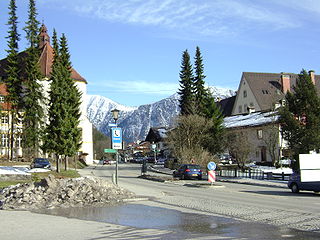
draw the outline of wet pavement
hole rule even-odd
[[[232,219],[208,215],[190,213],[186,213],[179,211],[170,209],[139,204],[128,204],[122,205],[94,208],[88,208],[50,209],[36,212],[41,213],[93,221],[109,223],[142,229],[158,229],[170,231],[170,234],[165,234],[157,239],[250,239],[254,240],[273,239],[293,239],[297,240],[308,239],[320,239],[320,233],[300,231],[284,227],[280,227],[264,224],[246,222]]]

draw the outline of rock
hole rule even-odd
[[[53,175],[49,175],[39,183],[31,183],[15,185],[1,190],[0,195],[0,209],[27,209],[27,210],[39,208],[69,207],[94,206],[99,206],[108,205],[120,202],[124,199],[134,197],[134,194],[113,184],[110,183],[104,179],[90,177],[86,177],[71,179],[56,179]]]

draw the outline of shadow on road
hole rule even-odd
[[[240,191],[246,193],[251,193],[265,195],[275,195],[280,196],[297,197],[320,197],[320,194],[316,194],[312,192],[307,192],[293,193],[289,190],[288,192],[280,191]]]

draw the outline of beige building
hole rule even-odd
[[[284,103],[285,94],[289,91],[293,91],[298,75],[291,73],[265,73],[243,72],[236,96],[223,100],[219,103],[225,116],[225,126],[230,131],[237,132],[241,132],[247,136],[251,146],[250,160],[258,162],[272,162],[272,152],[274,152],[280,157],[289,155],[286,147],[286,143],[282,138],[280,131],[280,127],[277,121],[277,117],[272,112]],[[313,71],[310,71],[309,74],[319,93],[320,91],[320,75],[315,75]],[[272,149],[271,142],[275,143],[274,148],[276,149]]]

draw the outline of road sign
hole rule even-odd
[[[111,127],[116,127],[116,124],[114,123],[109,123],[108,126]]]
[[[209,162],[207,166],[208,170],[215,170],[216,169],[216,165],[215,162]]]
[[[112,149],[122,149],[122,129],[120,128],[111,128],[112,142]]]
[[[115,149],[104,149],[104,153],[117,153],[117,150]]]
[[[215,171],[211,170],[209,171],[208,172],[208,182],[213,183],[216,181],[216,176]]]

